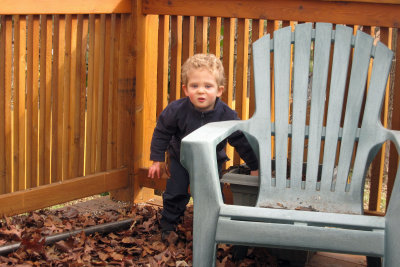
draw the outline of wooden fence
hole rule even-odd
[[[400,24],[400,0],[371,1],[287,0],[283,1],[261,0],[147,0],[59,1],[6,0],[0,8],[0,195],[0,214],[15,214],[114,189],[113,197],[141,201],[153,196],[152,188],[164,189],[165,180],[151,180],[146,178],[146,169],[149,165],[149,147],[157,116],[167,103],[182,96],[180,81],[180,67],[186,58],[197,52],[213,52],[222,59],[226,73],[226,88],[222,99],[236,109],[242,119],[248,118],[254,110],[254,103],[251,70],[251,43],[266,33],[271,33],[277,28],[303,22],[321,21],[351,25],[372,34],[396,51],[396,59],[400,56],[398,28]],[[383,179],[387,172],[389,198],[398,161],[397,154],[386,147],[377,158],[372,169],[369,211],[378,211]],[[382,114],[382,122],[394,129],[400,129],[400,78],[400,63],[397,59],[394,65]],[[235,165],[240,159],[229,149]],[[383,163],[388,157],[388,171]],[[390,105],[390,94],[394,104]]]
[[[134,79],[129,71],[134,72],[127,52],[132,33],[130,1],[121,1],[109,0],[98,6],[96,1],[86,1],[84,7],[75,0],[75,9],[71,9],[72,3],[64,3],[52,1],[36,3],[31,1],[15,1],[0,8],[0,186],[1,199],[10,205],[2,205],[2,210],[21,210],[18,206],[41,202],[40,206],[47,206],[60,202],[122,187],[129,187],[127,169],[128,163],[129,136],[133,128],[133,122],[129,117],[130,108],[134,92]],[[67,190],[66,181],[71,179],[84,176],[93,182],[92,186],[81,186],[82,179],[75,184],[74,191]],[[33,188],[40,188],[36,195],[46,194],[43,188],[52,189],[53,193],[48,194],[41,198],[29,197],[29,191],[22,191]],[[62,187],[54,189],[56,182],[62,182]],[[30,198],[20,202],[21,195]],[[45,187],[51,183],[53,187]]]

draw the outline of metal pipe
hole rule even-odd
[[[82,232],[82,231],[87,235],[89,235],[97,232],[100,233],[106,233],[127,228],[133,223],[133,218],[127,219],[115,222],[111,222],[92,226],[85,228],[52,235],[45,237],[45,245],[50,245],[61,240],[65,240],[66,239]],[[7,245],[0,246],[0,255],[8,254],[17,250],[20,246],[22,242],[17,242]]]

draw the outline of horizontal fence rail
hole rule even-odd
[[[128,149],[126,144],[128,127],[133,121],[127,117],[127,108],[129,101],[133,101],[134,81],[127,78],[127,46],[126,35],[128,34],[130,14],[61,14],[43,15],[0,15],[0,194],[14,192],[126,166]]]
[[[212,53],[220,57],[224,65],[226,78],[225,91],[222,98],[227,104],[236,110],[240,118],[248,119],[254,111],[254,92],[251,61],[251,43],[265,34],[273,34],[274,30],[287,26],[295,27],[297,23],[316,20],[306,20],[319,18],[319,14],[312,17],[305,17],[302,21],[258,19],[258,15],[248,16],[254,19],[242,18],[248,13],[240,13],[240,18],[238,10],[248,10],[255,13],[263,12],[256,5],[270,6],[274,4],[270,1],[259,2],[252,6],[253,1],[240,8],[238,7],[240,0],[231,2],[215,1],[210,5],[218,7],[213,11],[209,10],[204,1],[200,4],[196,1],[174,1],[151,0],[144,1],[142,11],[146,14],[156,14],[158,22],[157,71],[153,68],[157,75],[157,92],[155,100],[156,118],[169,102],[184,96],[181,86],[180,68],[186,59],[196,53]],[[382,123],[385,127],[400,129],[398,108],[395,102],[399,101],[400,87],[400,75],[400,64],[398,60],[400,48],[398,29],[392,27],[398,25],[397,17],[386,17],[378,16],[372,18],[364,25],[351,25],[355,30],[362,30],[387,45],[396,52],[396,57],[388,84],[384,105],[382,109]],[[389,199],[398,163],[397,151],[390,149],[390,144],[386,144],[381,150],[371,167],[370,190],[366,192],[369,211],[384,212],[385,207],[381,208],[380,198]],[[299,6],[299,1],[275,2],[283,10],[288,9],[295,3]],[[237,164],[242,163],[237,155],[233,154],[232,148],[228,148],[228,156],[234,159],[229,164]],[[398,10],[400,6],[392,3],[381,4],[382,9],[377,10],[378,13],[387,8],[391,5],[394,10]],[[373,3],[359,3],[365,8],[378,7]],[[331,5],[330,1],[310,1],[310,3],[318,2],[322,5]],[[141,178],[143,187],[151,182],[146,182],[143,172]],[[358,18],[356,14],[355,18],[345,17],[356,22]],[[208,15],[218,14],[222,17],[209,17]],[[388,190],[383,185],[383,181],[387,182]],[[343,7],[335,5],[338,9]],[[346,4],[345,9],[351,4]],[[157,30],[153,27],[150,31]]]

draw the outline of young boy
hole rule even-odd
[[[224,90],[224,71],[221,61],[211,54],[196,54],[187,60],[182,67],[182,88],[187,97],[171,102],[160,115],[152,137],[150,159],[154,162],[149,169],[148,177],[152,178],[161,176],[164,171],[170,176],[167,182],[166,189],[163,195],[163,204],[162,217],[160,221],[163,241],[167,238],[170,232],[175,230],[181,216],[183,215],[190,197],[188,192],[189,182],[189,174],[180,163],[180,145],[183,138],[198,128],[210,122],[230,120],[239,120],[237,113],[231,109],[219,99]],[[251,175],[258,175],[258,162],[255,155],[243,133],[237,131],[227,138],[229,143],[236,148],[239,154],[245,161],[252,171]],[[217,158],[219,171],[221,171],[222,165],[228,159],[224,150],[227,140],[217,145]],[[165,153],[168,149],[169,157],[169,166],[165,166]]]

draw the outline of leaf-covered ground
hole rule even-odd
[[[21,242],[19,249],[6,255],[0,255],[0,266],[136,266],[191,266],[192,254],[192,206],[188,208],[176,234],[171,234],[166,242],[162,241],[159,227],[160,209],[151,205],[137,205],[132,207],[106,209],[101,212],[81,212],[72,206],[62,210],[42,210],[23,215],[6,218],[0,221],[0,246],[6,246],[14,242]],[[217,255],[217,266],[277,266],[276,260],[263,248],[248,249],[246,258],[233,264],[232,255],[232,246],[226,245],[219,245]],[[86,235],[83,231],[65,240],[61,240],[51,245],[45,245],[45,237],[63,232],[80,229],[109,222],[124,220],[130,218],[134,220],[129,228],[107,233]]]

